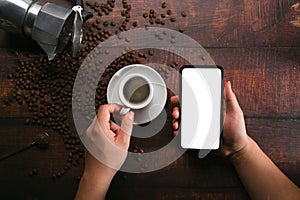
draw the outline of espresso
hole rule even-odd
[[[124,96],[126,99],[128,101],[133,104],[137,104],[142,103],[146,100],[150,94],[150,87],[148,83],[144,78],[140,77],[133,77],[126,82],[123,89],[124,95]]]

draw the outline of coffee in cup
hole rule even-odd
[[[153,95],[153,88],[151,83],[145,75],[134,73],[128,75],[121,79],[121,80],[119,88],[119,96],[122,102],[125,106],[125,107],[133,109],[140,109],[145,107],[151,102]]]

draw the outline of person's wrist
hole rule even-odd
[[[104,182],[110,183],[117,171],[117,170],[111,168],[101,163],[97,163],[97,166],[94,165],[93,167],[86,167],[84,171],[83,176],[82,178],[95,185],[98,183],[100,184]]]
[[[103,176],[101,175],[106,174],[108,176],[112,177],[116,174],[117,170],[109,167],[104,164],[100,162],[97,163],[89,166],[86,166],[85,170],[84,171],[85,174],[89,176]]]
[[[256,146],[256,144],[248,135],[247,137],[247,141],[244,146],[243,148],[242,148],[238,151],[232,154],[230,157],[231,162],[235,165],[235,166],[240,164],[241,163],[245,163],[247,159],[249,159],[251,158],[253,154],[255,154],[257,144]]]
[[[92,178],[97,179],[105,177],[105,178],[112,179],[118,170],[111,168],[99,161],[87,152],[86,157],[86,163],[83,175],[84,176],[87,178],[92,179]]]

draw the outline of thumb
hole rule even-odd
[[[226,81],[228,82],[225,82],[225,88],[226,104],[226,109],[227,113],[229,111],[235,111],[240,110],[240,107],[237,100],[236,96],[232,90],[231,86],[231,82],[230,81]]]
[[[120,129],[121,129],[121,134],[117,137],[122,137],[123,141],[129,142],[130,140],[130,138],[132,131],[134,119],[134,112],[131,111],[129,112],[123,116]]]

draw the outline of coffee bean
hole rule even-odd
[[[152,12],[149,16],[150,18],[154,18],[154,20],[157,16],[157,13],[155,11],[153,14]]]
[[[151,48],[148,52],[149,55],[152,56],[154,55],[154,52]]]
[[[92,5],[91,1],[87,1],[85,2],[87,6],[91,6]]]
[[[28,175],[31,176],[33,176],[33,174],[34,176],[33,171],[30,171]]]
[[[132,27],[137,27],[138,26],[138,22],[136,21],[134,21],[132,25],[134,26]]]
[[[66,171],[67,170],[62,169],[60,172],[61,175],[64,175]]]
[[[182,17],[186,17],[187,15],[185,11],[181,11],[181,15]]]
[[[69,170],[70,169],[72,165],[71,165],[69,161],[66,166]]]
[[[28,125],[30,124],[30,119],[26,119],[25,124]]]
[[[179,32],[183,33],[184,32],[184,28],[182,27],[180,27],[179,30]]]
[[[139,26],[138,21],[134,21],[130,24],[132,5],[125,0],[122,0],[122,6],[124,9],[120,11],[123,20],[121,23],[107,20],[101,16],[111,14],[115,5],[115,0],[108,0],[102,3],[98,1],[93,1],[87,0],[85,4],[92,9],[95,14],[90,23],[85,23],[83,29],[83,48],[80,50],[78,58],[73,58],[69,49],[58,55],[52,61],[48,61],[47,57],[43,55],[33,55],[29,54],[24,56],[19,52],[20,64],[14,72],[8,75],[8,78],[15,83],[15,89],[9,97],[4,99],[4,104],[9,106],[14,103],[26,104],[27,108],[31,113],[31,117],[25,120],[25,124],[33,126],[41,126],[49,128],[53,133],[61,136],[63,143],[68,151],[67,163],[63,168],[52,175],[55,179],[63,175],[70,169],[72,165],[77,166],[84,161],[84,153],[83,148],[79,138],[68,125],[66,114],[71,107],[72,103],[72,88],[79,68],[83,60],[98,44],[104,41],[114,34],[119,34],[120,31],[126,31],[130,28]],[[108,79],[98,86],[96,94],[94,98],[96,103],[95,110],[101,105],[107,103],[106,98],[106,91],[109,80],[119,69],[130,64],[137,64],[145,61],[144,59],[155,54],[153,49],[149,50],[145,53],[141,51],[133,51],[129,48],[125,48],[124,55],[116,59],[102,75]],[[164,25],[167,16],[172,14],[171,9],[162,13],[158,13],[153,9],[149,9],[149,11],[142,14],[142,18],[148,18],[145,28],[154,23]],[[158,34],[157,38],[161,40],[168,38],[163,34]],[[88,115],[90,112],[82,107],[82,112]],[[166,2],[162,2],[161,7],[166,8],[167,6]],[[130,42],[130,38],[121,38],[128,42]],[[99,59],[96,63],[100,65],[103,61]],[[141,148],[139,147],[136,152],[141,153]],[[110,24],[112,30],[107,30]],[[106,52],[103,49],[103,57]],[[86,67],[92,67],[91,63]],[[87,95],[88,99],[93,97]],[[94,81],[90,80],[90,85]]]
[[[110,25],[114,27],[115,25],[116,27],[116,23],[112,21],[110,24]]]
[[[143,13],[143,17],[146,18],[148,17],[148,13]]]
[[[170,20],[171,22],[175,22],[176,20],[176,18],[175,17],[171,17]]]
[[[147,58],[147,55],[145,53],[141,52],[139,52],[138,55],[140,57]]]
[[[109,22],[108,21],[104,21],[103,23],[103,27],[104,25],[105,27],[109,25]]]
[[[158,17],[155,21],[156,24],[160,24],[161,22],[161,21]]]
[[[124,16],[127,18],[131,18],[131,17],[130,13],[128,13]]]
[[[126,13],[125,10],[122,10],[121,12],[121,16],[125,17]]]

